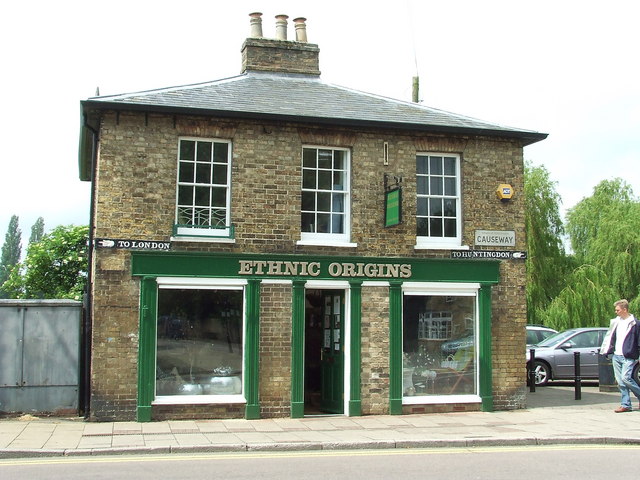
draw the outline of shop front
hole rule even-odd
[[[339,414],[354,416],[369,413],[369,397],[383,392],[386,414],[410,413],[414,407],[424,405],[472,404],[485,411],[493,410],[491,371],[491,287],[499,281],[499,261],[490,260],[342,257],[254,254],[212,254],[177,252],[132,252],[132,275],[140,280],[140,317],[137,410],[138,422],[156,419],[155,410],[225,408],[249,419],[264,417],[275,389],[284,398],[280,416],[302,417],[306,415]],[[383,366],[379,369],[370,368],[373,363]]]

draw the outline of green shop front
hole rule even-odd
[[[491,287],[499,282],[499,262],[494,260],[339,257],[272,254],[210,254],[170,252],[132,252],[132,275],[140,279],[140,317],[137,410],[137,421],[152,421],[158,408],[166,411],[193,406],[213,413],[224,407],[249,420],[265,416],[266,392],[280,389],[286,392],[281,416],[302,417],[306,415],[337,414],[356,416],[368,413],[368,396],[383,391],[386,413],[401,414],[421,405],[470,404],[485,412],[493,410],[491,358]],[[272,356],[266,352],[283,356],[281,369],[266,368]],[[378,315],[378,327],[385,335],[375,335],[367,319]],[[384,367],[376,369],[368,368],[373,360]],[[269,325],[263,316],[269,305]],[[273,292],[288,292],[276,299]],[[367,355],[363,354],[363,342],[367,344]]]

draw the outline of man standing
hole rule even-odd
[[[612,362],[615,376],[621,395],[621,406],[614,410],[617,413],[632,412],[630,390],[640,401],[640,387],[632,377],[634,367],[640,355],[640,322],[628,311],[629,307],[628,301],[623,299],[614,303],[615,311],[618,316],[611,320],[611,325],[601,347],[600,354],[607,355],[613,353]]]

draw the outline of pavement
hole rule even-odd
[[[89,422],[81,418],[36,417],[29,415],[0,419],[0,459],[43,456],[192,453],[215,452],[374,449],[572,444],[640,444],[640,410],[634,400],[634,412],[617,414],[613,411],[619,404],[619,392],[600,392],[597,385],[582,386],[581,399],[576,401],[574,386],[565,384],[536,388],[536,392],[527,392],[527,409],[509,411],[370,416],[356,417],[334,416],[248,420],[243,419],[166,421],[144,423],[128,422]]]

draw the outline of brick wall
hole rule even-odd
[[[317,45],[313,44],[285,41],[261,38],[247,38],[242,47],[242,72],[249,70],[304,74],[315,75],[320,75],[319,64],[319,49]]]
[[[260,375],[259,393],[260,399],[261,417],[265,418],[282,417],[290,416],[291,388],[291,347],[292,285],[263,284],[261,290],[260,327],[260,345],[259,349],[260,359],[259,371]]]
[[[362,361],[361,376],[362,415],[389,414],[389,302],[388,287],[367,287],[362,288],[361,339],[361,357]]]
[[[107,112],[103,118],[97,176],[96,237],[170,240],[175,212],[177,142],[180,136],[214,137],[233,140],[232,220],[236,228],[235,244],[173,241],[173,250],[212,252],[335,254],[336,248],[295,245],[300,236],[301,147],[308,144],[347,147],[352,151],[352,240],[358,247],[340,249],[339,255],[414,257],[448,257],[449,251],[415,250],[415,156],[417,152],[454,152],[462,156],[464,244],[472,245],[475,229],[516,230],[517,250],[525,250],[522,149],[516,140],[438,136],[366,129],[321,129],[297,124],[121,112]],[[139,284],[131,278],[128,252],[97,250],[95,268],[92,385],[92,416],[101,419],[130,419],[135,417]],[[502,282],[493,289],[493,372],[495,403],[497,409],[518,408],[524,406],[525,282],[524,263],[503,261],[501,267]],[[263,285],[261,347],[261,379],[273,375],[277,389],[260,383],[263,415],[287,415],[291,386],[280,376],[290,358],[290,339],[274,337],[290,332],[290,287]],[[369,363],[363,362],[363,410],[376,414],[386,409],[388,382],[377,354],[384,352],[385,311],[376,310],[387,298],[379,289],[363,289],[363,328],[370,329],[364,337]],[[383,173],[404,177],[404,223],[391,229],[382,229]],[[499,183],[511,183],[516,197],[506,204],[497,200],[495,191]],[[389,166],[382,166],[382,142],[389,143]],[[282,356],[269,351],[269,342],[275,342]]]
[[[92,368],[91,401],[91,417],[98,421],[131,420],[135,419],[137,396],[138,315],[138,282],[129,275],[128,255],[123,251],[110,251],[100,256],[97,262],[97,273],[94,285],[94,319],[92,331],[92,346],[94,353]]]

